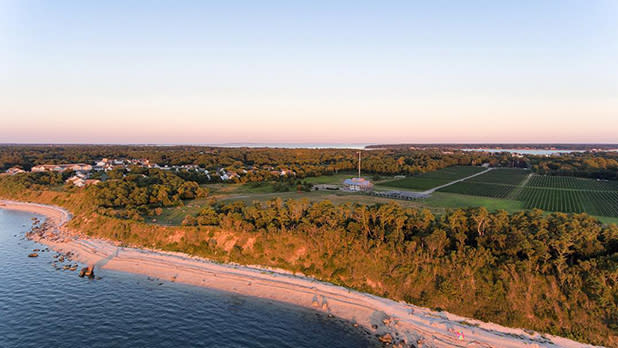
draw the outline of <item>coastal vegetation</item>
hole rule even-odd
[[[331,183],[330,179],[349,175],[354,163],[338,166],[336,157],[350,155],[342,150],[317,151],[327,159],[304,163],[310,170],[301,170],[301,160],[285,150],[271,152],[289,159],[296,164],[273,164],[270,150],[245,150],[233,149],[223,157],[237,153],[270,166],[298,170],[296,176],[270,174],[260,180],[242,179],[231,183],[213,182],[189,171],[130,166],[98,174],[103,182],[80,189],[63,184],[68,173],[44,172],[0,176],[0,197],[62,205],[76,214],[69,227],[92,236],[118,241],[125,245],[183,252],[220,261],[278,267],[374,294],[509,326],[528,328],[597,344],[616,345],[618,336],[618,226],[605,224],[585,213],[547,213],[533,208],[541,203],[523,197],[536,190],[550,191],[553,195],[539,201],[555,204],[547,208],[570,210],[569,206],[589,208],[562,194],[602,195],[587,204],[596,208],[604,199],[607,207],[617,207],[605,194],[615,190],[614,183],[609,181],[538,175],[529,170],[495,169],[450,187],[476,187],[465,194],[437,192],[425,201],[395,202],[358,193],[339,193],[309,190],[312,183]],[[424,188],[431,182],[432,187],[483,171],[479,164],[502,161],[494,157],[409,152],[408,157],[396,162],[428,172],[402,180],[391,178],[399,172],[386,169],[374,173],[391,186],[392,182]],[[55,159],[60,162],[80,159],[70,151],[71,155]],[[316,174],[322,170],[333,175],[304,178],[307,173]],[[370,154],[377,161],[389,152]],[[270,158],[257,160],[257,153]],[[168,158],[169,163],[183,163]],[[506,157],[505,166],[513,163]]]
[[[605,225],[585,214],[545,214],[539,209],[510,214],[504,211],[490,212],[482,208],[458,209],[436,216],[426,209],[404,208],[396,203],[368,205],[276,199],[250,204],[240,201],[227,203],[201,198],[207,202],[198,212],[185,216],[183,226],[163,226],[143,223],[137,216],[109,214],[109,209],[128,207],[133,203],[109,196],[104,190],[117,190],[116,186],[93,186],[77,192],[52,191],[43,186],[27,189],[14,176],[0,179],[0,193],[5,197],[17,197],[65,206],[77,214],[70,226],[95,237],[113,239],[129,245],[184,252],[217,260],[279,267],[382,296],[506,325],[528,328],[594,343],[612,345],[616,343],[617,302],[618,228],[614,225]],[[150,194],[151,204],[163,206],[170,197],[178,196],[182,184],[171,178],[158,176],[147,186],[168,185],[176,187],[176,191],[165,191],[168,195]],[[139,192],[141,188],[119,181]]]

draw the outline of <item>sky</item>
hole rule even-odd
[[[523,142],[618,143],[618,1],[548,1],[233,1],[59,1],[0,0],[0,143],[150,143],[154,144],[281,143],[442,143]]]

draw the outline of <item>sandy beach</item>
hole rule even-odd
[[[283,271],[257,267],[215,263],[205,259],[189,256],[184,254],[122,247],[108,241],[82,238],[77,231],[69,231],[64,225],[72,218],[70,212],[58,207],[39,204],[0,200],[0,209],[27,211],[47,217],[44,228],[31,238],[59,252],[71,252],[73,260],[95,267],[95,271],[102,269],[134,273],[164,280],[211,288],[244,295],[258,297],[314,309],[357,324],[378,335],[385,341],[390,340],[395,346],[450,347],[594,347],[563,338],[536,333],[528,330],[514,329],[463,317],[445,312],[440,312],[359,292]]]

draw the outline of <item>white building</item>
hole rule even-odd
[[[369,181],[363,178],[354,178],[350,179],[346,179],[343,184],[345,189],[349,191],[369,191],[373,188],[373,184]]]

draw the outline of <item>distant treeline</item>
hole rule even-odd
[[[0,168],[5,169],[15,166],[28,170],[33,166],[39,164],[48,164],[84,162],[91,163],[102,158],[147,159],[162,166],[193,164],[207,169],[224,168],[240,172],[244,169],[252,168],[258,170],[284,169],[294,171],[298,177],[304,177],[331,174],[346,170],[355,170],[357,166],[357,150],[347,149],[293,149],[271,148],[221,148],[190,146],[116,146],[94,145],[54,145],[46,146],[6,145],[0,147]],[[514,158],[507,154],[494,155],[490,154],[461,152],[445,154],[439,151],[402,151],[386,150],[384,151],[364,151],[362,168],[366,173],[412,175],[455,165],[479,165],[486,163],[496,166],[526,166],[525,162]],[[257,178],[248,178],[249,181],[259,181],[264,174],[259,174]]]
[[[223,168],[241,174],[233,182],[255,182],[271,180],[277,180],[280,176],[277,170],[284,170],[295,173],[297,178],[334,174],[341,171],[351,171],[357,168],[357,150],[349,149],[294,149],[272,148],[222,148],[195,146],[137,146],[105,145],[2,145],[0,149],[0,169],[5,170],[16,165],[28,171],[33,165],[82,162],[91,163],[102,158],[131,159],[147,159],[162,166],[196,165],[209,170]],[[415,175],[455,165],[476,165],[487,164],[497,167],[529,167],[538,174],[555,175],[566,175],[613,180],[618,179],[618,152],[591,152],[564,154],[557,156],[514,156],[508,153],[490,153],[440,149],[414,150],[399,148],[363,151],[362,169],[364,173],[387,175]],[[593,146],[604,146],[608,147],[612,145],[579,145],[580,147]],[[203,181],[204,177],[195,177],[193,181]],[[557,148],[566,144],[551,144]]]
[[[419,149],[525,149],[548,150],[552,149],[559,150],[581,150],[585,151],[598,150],[614,150],[618,149],[618,144],[570,144],[558,143],[554,144],[550,143],[528,144],[524,143],[520,144],[505,144],[491,143],[467,144],[447,143],[425,144],[377,144],[365,146],[368,149],[408,149],[412,148]]]
[[[559,156],[527,156],[531,169],[538,174],[547,175],[574,176],[601,179],[618,180],[618,152],[594,153],[585,152],[587,153],[577,153],[563,154]]]

